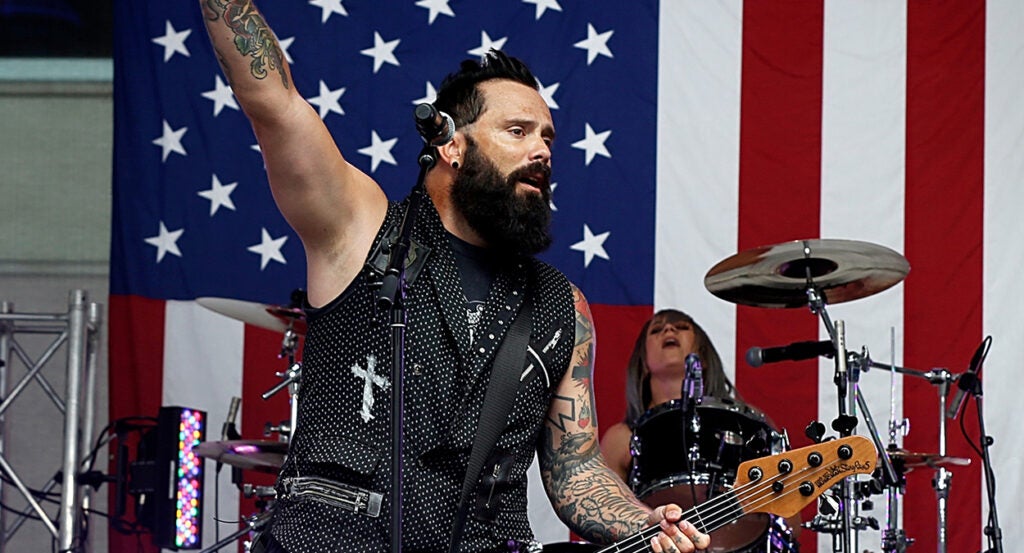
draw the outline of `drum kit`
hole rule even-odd
[[[249,440],[240,438],[235,432],[227,440],[203,442],[195,449],[199,456],[233,468],[238,472],[247,470],[276,475],[283,466],[292,432],[297,422],[301,374],[301,363],[297,361],[298,340],[305,335],[307,329],[305,315],[301,307],[304,296],[300,289],[291,293],[291,301],[288,306],[263,304],[231,299],[207,297],[195,300],[203,307],[248,324],[282,333],[283,338],[279,358],[287,360],[287,370],[276,374],[281,380],[260,396],[265,400],[287,388],[289,396],[290,416],[288,421],[275,426],[267,423],[264,434],[268,437],[276,432],[280,439]],[[243,495],[257,498],[257,511],[243,519],[241,529],[200,552],[211,553],[229,546],[240,539],[249,537],[244,543],[247,551],[255,534],[269,522],[276,494],[272,487],[239,482]]]
[[[950,475],[945,467],[969,464],[969,459],[946,456],[944,429],[941,433],[938,453],[916,453],[883,444],[856,384],[859,372],[872,367],[925,378],[938,386],[943,413],[945,396],[956,377],[941,369],[924,372],[873,362],[867,356],[846,350],[843,321],[831,321],[825,305],[853,301],[885,290],[905,279],[910,267],[905,257],[884,246],[849,240],[820,239],[794,241],[742,251],[719,262],[707,272],[703,283],[712,294],[731,303],[764,308],[808,307],[822,321],[834,346],[840,411],[832,426],[845,438],[855,433],[858,423],[854,412],[863,417],[877,452],[882,484],[863,486],[849,476],[834,486],[832,499],[821,498],[820,514],[804,524],[765,513],[748,514],[712,533],[712,552],[783,553],[800,549],[795,534],[801,527],[833,536],[834,552],[851,553],[859,551],[858,533],[878,523],[857,514],[857,503],[866,498],[864,488],[888,493],[888,521],[882,532],[882,551],[902,553],[913,540],[904,535],[896,518],[906,472],[917,468],[937,470],[935,485],[939,501],[939,523],[945,525],[945,501]],[[640,499],[655,506],[672,501],[687,509],[731,490],[741,464],[788,450],[788,436],[773,427],[767,416],[756,408],[735,400],[705,397],[692,406],[677,400],[653,407],[636,422],[631,446],[635,464],[628,482]],[[306,320],[295,292],[290,306],[270,305],[218,298],[199,298],[198,303],[225,316],[284,334],[280,356],[290,363],[279,384],[262,395],[264,399],[288,387],[291,408],[290,427],[281,426],[281,440],[229,440],[200,444],[198,455],[240,469],[277,474],[287,451],[287,438],[296,425],[301,367],[295,360],[298,339],[306,334]],[[262,527],[269,518],[268,509],[248,517],[240,531],[204,551],[215,551]],[[818,442],[824,441],[824,424],[812,423],[806,433]],[[890,424],[890,445],[897,442],[896,425]],[[683,448],[664,438],[678,436]]]
[[[902,281],[910,271],[909,263],[901,254],[880,245],[850,240],[821,239],[792,241],[743,251],[720,261],[705,274],[704,287],[717,297],[735,304],[771,309],[808,307],[822,322],[829,335],[829,342],[805,342],[803,351],[795,347],[788,359],[809,359],[826,352],[835,359],[839,412],[831,427],[844,437],[854,434],[862,421],[879,454],[875,478],[865,482],[846,477],[821,499],[818,514],[808,522],[761,513],[747,515],[712,533],[712,552],[781,553],[799,550],[796,534],[802,529],[832,535],[832,551],[846,553],[861,552],[860,533],[870,528],[881,531],[880,547],[886,552],[902,553],[914,541],[901,530],[898,517],[907,472],[917,468],[937,470],[934,484],[938,499],[939,553],[945,553],[946,501],[950,474],[945,467],[970,464],[970,459],[946,456],[944,421],[940,421],[939,453],[919,453],[903,450],[896,445],[905,424],[890,423],[889,446],[884,445],[858,386],[859,373],[873,367],[922,378],[937,386],[941,413],[946,413],[945,400],[950,384],[958,379],[943,368],[925,372],[873,362],[866,354],[846,350],[845,324],[831,320],[825,306],[855,300],[884,291]],[[773,455],[788,448],[788,435],[772,427],[765,415],[753,407],[726,399],[705,397],[697,405],[677,399],[651,408],[635,424],[631,444],[633,466],[628,483],[640,499],[652,506],[673,502],[685,508],[730,491],[741,462]],[[887,494],[887,519],[884,529],[873,518],[860,516],[859,508],[873,493]],[[825,425],[815,422],[804,433],[818,443],[824,439]],[[757,363],[761,362],[761,352],[758,348]]]

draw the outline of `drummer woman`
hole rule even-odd
[[[629,447],[634,426],[640,417],[650,408],[681,397],[681,386],[685,377],[685,358],[691,353],[696,353],[701,361],[704,383],[704,395],[719,398],[730,398],[741,403],[734,386],[725,374],[719,354],[703,328],[687,314],[675,309],[666,309],[658,312],[644,324],[637,338],[627,368],[626,398],[627,404],[625,419],[606,430],[601,442],[602,452],[609,466],[626,482],[633,465]]]
[[[643,326],[636,340],[627,368],[626,398],[627,408],[624,420],[608,428],[601,441],[601,449],[607,463],[627,484],[634,461],[630,451],[630,443],[636,425],[650,409],[681,398],[686,371],[686,356],[696,352],[701,362],[705,399],[709,396],[752,412],[759,412],[740,398],[734,386],[725,373],[719,354],[703,328],[689,314],[673,309],[657,311]],[[729,546],[749,541],[750,537],[744,528],[723,528],[716,533],[719,546],[711,546],[715,551],[772,552],[794,552],[799,550],[800,514],[784,520],[778,519],[773,522],[769,546],[764,544],[734,549]],[[765,423],[774,428],[770,420],[765,416]]]

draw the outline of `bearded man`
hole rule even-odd
[[[441,84],[434,106],[452,118],[456,130],[451,140],[436,147],[437,163],[424,177],[425,198],[416,211],[410,262],[406,268],[403,436],[391,437],[390,417],[394,378],[387,315],[378,308],[376,283],[411,201],[389,202],[378,183],[344,159],[321,119],[295,89],[279,45],[257,9],[247,0],[202,0],[208,33],[233,90],[256,132],[277,206],[302,240],[307,260],[307,319],[298,420],[276,487],[278,495],[271,521],[256,543],[254,551],[361,553],[388,550],[393,502],[391,445],[398,438],[402,444],[401,549],[408,551],[502,551],[508,543],[532,540],[527,514],[527,470],[537,452],[546,491],[558,515],[575,533],[594,543],[609,543],[659,524],[640,544],[656,551],[688,552],[708,547],[708,537],[682,518],[678,506],[651,508],[641,504],[603,461],[592,416],[593,327],[586,298],[559,271],[531,257],[551,244],[548,232],[553,121],[532,74],[521,61],[494,50],[481,61],[466,61]],[[462,490],[495,359],[506,335],[526,312],[526,351],[517,352],[514,385],[500,392],[513,398],[506,423],[464,502]]]

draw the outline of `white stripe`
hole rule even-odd
[[[1020,432],[1021,384],[1024,367],[1024,313],[1021,309],[1021,269],[1024,265],[1024,235],[1020,213],[1024,202],[1024,108],[1020,100],[1024,91],[1024,31],[1024,4],[1017,0],[988,0],[986,20],[985,146],[984,167],[985,176],[983,300],[983,334],[993,336],[993,343],[982,373],[987,432],[996,442],[991,450],[998,487],[996,497],[1005,551],[1019,550],[1024,540],[1024,525],[1018,524],[1019,514],[1024,512],[1024,443]],[[988,511],[983,474],[980,482],[982,509],[981,528],[986,527]],[[977,424],[971,407],[967,422],[973,425]],[[984,540],[979,540],[978,545],[982,550],[989,549]]]
[[[904,241],[904,200],[906,61],[906,2],[881,0],[836,0],[825,3],[824,19],[822,144],[821,237],[849,239],[881,245],[902,253]],[[882,293],[826,308],[833,320],[844,321],[847,349],[857,351],[866,346],[875,360],[888,364],[902,360],[903,287],[899,285]],[[891,393],[895,387],[896,419],[902,418],[902,381],[886,371],[872,370],[861,376],[861,390],[884,443],[889,443],[888,427],[891,416]],[[828,426],[840,410],[834,380],[835,364],[823,359],[818,373],[819,419]],[[859,550],[881,551],[879,531],[859,532]],[[863,514],[876,517],[885,527],[884,499],[875,500],[878,509]],[[831,552],[832,539],[818,539],[818,552]],[[858,434],[869,435],[863,413],[858,413]],[[819,324],[820,340],[829,338],[823,324]],[[896,333],[896,352],[891,351],[891,330]]]
[[[542,543],[554,543],[567,541],[570,535],[570,530],[560,520],[551,506],[541,479],[538,460],[536,455],[527,473],[528,483],[528,517],[536,540]]]
[[[207,441],[219,440],[232,396],[241,396],[244,324],[206,309],[193,302],[168,301],[166,305],[165,324],[165,341],[162,404],[183,406],[207,411]],[[237,520],[239,515],[239,495],[236,487],[231,483],[230,471],[228,467],[221,471],[219,482],[219,519],[224,520]],[[207,461],[206,466],[203,543],[205,547],[215,543],[214,496],[215,469],[213,461]],[[240,528],[235,524],[226,524],[221,527],[220,538],[225,537]],[[241,411],[238,416],[240,427]]]
[[[738,0],[688,0],[660,2],[657,185],[657,204],[655,246],[655,306],[679,308],[691,314],[712,337],[730,377],[735,377],[735,306],[714,297],[704,288],[703,277],[715,263],[737,252],[740,90],[742,27],[742,2]]]

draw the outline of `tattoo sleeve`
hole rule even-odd
[[[242,56],[250,58],[249,69],[250,75],[257,79],[263,80],[272,72],[278,73],[285,88],[290,88],[289,76],[285,68],[284,55],[273,33],[259,12],[250,0],[203,0],[203,11],[209,25],[219,20],[225,24],[232,34],[232,41],[236,49]],[[218,50],[218,59],[230,81],[233,76],[224,54]]]
[[[570,367],[553,400],[539,446],[539,456],[542,476],[548,495],[560,517],[579,535],[594,543],[611,543],[634,533],[646,526],[650,510],[639,502],[625,484],[605,463],[599,449],[594,413],[593,390],[591,384],[593,365],[594,335],[589,308],[583,295],[574,287],[576,310],[576,340]]]

